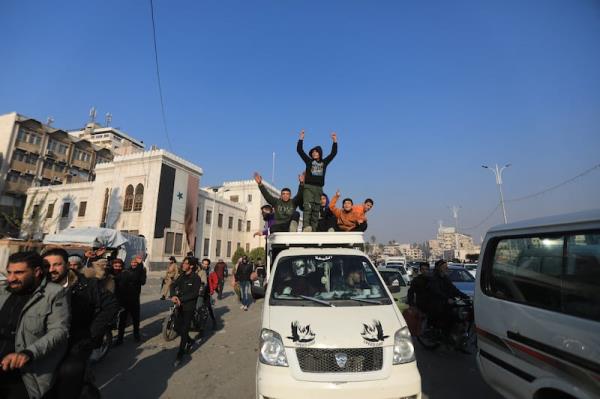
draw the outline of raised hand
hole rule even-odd
[[[258,185],[262,184],[262,176],[257,172],[254,173],[254,178]]]
[[[304,140],[305,132],[303,128],[300,133],[300,137],[299,138],[300,140]]]
[[[332,140],[337,143],[337,134],[334,132],[332,132],[331,135]]]
[[[339,189],[337,189],[335,195],[337,197],[339,197],[341,194]]]
[[[300,183],[303,184],[304,184],[305,180],[305,173],[307,172],[302,172],[304,173],[301,173],[298,177]]]

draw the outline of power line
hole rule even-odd
[[[168,145],[170,151],[173,151],[172,148],[170,137],[167,126],[166,114],[165,109],[161,81],[159,67],[158,52],[157,48],[156,31],[154,13],[153,0],[150,0],[151,12],[152,23],[153,37],[154,49],[156,72],[161,108],[163,124]]]
[[[500,207],[500,203],[498,203],[494,209],[480,222],[476,225],[472,226],[473,227],[462,228],[463,231],[472,230],[476,229],[480,227],[490,219],[496,212]]]
[[[596,169],[600,168],[600,163],[599,163],[575,176],[555,185],[549,187],[545,189],[535,193],[521,197],[516,198],[512,199],[506,200],[506,202],[514,202],[521,201],[536,197],[559,188],[576,180],[590,173]]]

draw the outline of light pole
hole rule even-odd
[[[503,213],[504,223],[506,224],[508,223],[502,189],[502,174],[503,170],[511,166],[511,164],[507,164],[503,166],[500,170],[496,163],[495,168],[491,168],[483,164],[482,167],[491,170],[495,175],[496,179],[496,183],[498,187],[500,196],[500,201]]]

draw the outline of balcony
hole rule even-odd
[[[10,164],[11,169],[20,173],[30,173],[30,174],[34,175],[36,174],[37,166],[36,164],[31,164],[26,162],[15,160],[13,159]]]
[[[55,160],[57,162],[67,163],[67,158],[66,154],[62,154],[55,152],[51,150],[46,150],[45,154],[46,158]]]
[[[39,144],[34,144],[23,141],[17,140],[15,144],[15,147],[32,153],[40,154],[41,150],[41,143]]]
[[[8,181],[6,182],[5,191],[9,193],[25,194],[26,190],[31,187],[31,182],[28,182],[21,180],[17,181]]]
[[[74,159],[73,161],[72,159],[71,165],[81,169],[83,170],[87,170],[88,171],[92,169],[92,165],[91,162],[85,162],[80,160]]]
[[[64,172],[58,172],[51,168],[44,167],[42,170],[42,177],[51,180],[51,181],[56,180],[62,180],[64,176]]]

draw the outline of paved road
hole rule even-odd
[[[215,309],[219,322],[219,328],[206,336],[184,364],[175,370],[173,364],[180,339],[167,343],[160,336],[163,319],[168,309],[168,302],[159,300],[159,278],[152,275],[142,293],[142,323],[141,330],[144,340],[141,344],[135,344],[127,329],[124,344],[111,350],[105,359],[95,367],[97,383],[105,398],[118,398],[132,396],[146,398],[177,398],[250,399],[255,397],[255,372],[262,301],[254,305],[246,312],[240,309],[234,294],[228,286],[225,299],[217,302]],[[473,356],[442,350],[431,352],[420,350],[417,343],[417,360],[422,377],[424,398],[429,399],[479,398],[500,399],[482,380],[476,367]]]

